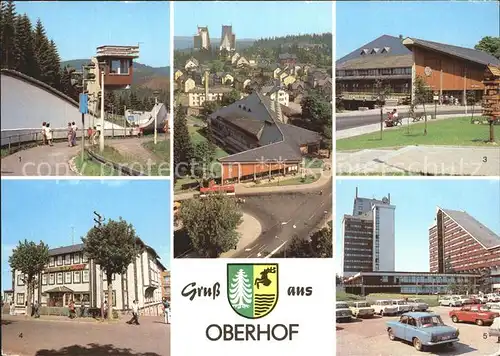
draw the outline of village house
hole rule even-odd
[[[184,92],[187,93],[194,89],[196,85],[194,80],[191,78],[187,78],[184,82],[183,87],[184,85]]]
[[[184,74],[181,70],[177,69],[176,71],[175,69],[174,76],[174,80],[176,81]]]
[[[270,101],[275,101],[277,100],[280,104],[284,106],[288,106],[289,102],[289,95],[284,89],[279,86],[275,85],[270,85],[272,86],[263,86],[261,89],[261,93],[266,96],[267,96],[272,100]]]
[[[249,62],[244,56],[242,56],[238,58],[235,63],[236,63],[236,67],[239,68],[246,66],[249,66],[250,63]]]
[[[194,70],[199,67],[199,62],[196,58],[192,57],[188,59],[185,64],[185,70],[189,70],[190,71]]]
[[[241,56],[238,52],[235,52],[231,57],[231,64],[234,65],[235,65],[237,61]]]
[[[100,308],[102,300],[102,294],[107,301],[107,280],[99,265],[87,257],[83,252],[83,244],[77,244],[48,250],[50,259],[41,274],[37,276],[37,283],[31,300],[27,301],[27,290],[23,274],[19,271],[13,271],[13,290],[15,306],[19,313],[24,313],[25,303],[38,301],[42,307],[67,307],[72,299],[77,307]],[[112,276],[112,308],[123,311],[131,309],[133,299],[138,301],[142,312],[151,315],[158,315],[161,311],[162,292],[161,287],[161,275],[166,269],[160,261],[158,255],[154,249],[138,240],[139,244],[143,247],[142,251],[129,266],[125,274]]]
[[[294,67],[297,61],[297,57],[295,54],[283,53],[284,54],[279,54],[279,62],[281,66],[287,66]]]

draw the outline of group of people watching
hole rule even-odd
[[[53,131],[51,127],[50,128],[50,123],[46,122],[43,122],[42,125],[41,133],[42,135],[43,145],[47,145],[53,146]]]

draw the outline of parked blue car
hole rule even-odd
[[[445,344],[451,347],[453,343],[459,341],[459,332],[456,328],[445,325],[438,314],[426,312],[410,312],[402,315],[398,321],[390,321],[386,322],[389,339],[393,341],[399,339],[407,341],[412,343],[416,350],[422,351],[427,347]]]

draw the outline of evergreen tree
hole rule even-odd
[[[49,72],[51,76],[49,80],[48,84],[58,90],[61,90],[61,61],[56,44],[52,39],[49,43],[50,68]]]
[[[1,13],[2,11],[2,26],[1,49],[2,47],[1,56],[1,64],[2,68],[15,68],[15,29],[16,15],[15,4],[13,0],[10,0],[6,3],[2,2]]]
[[[126,106],[133,110],[139,110],[140,105],[141,107],[140,101],[139,101],[135,92],[131,92],[129,98],[129,104]]]
[[[38,66],[38,72],[35,77],[35,78],[40,80],[50,85],[51,80],[54,76],[53,69],[51,65],[51,57],[50,44],[48,39],[44,28],[42,23],[40,19],[38,19],[35,28],[33,36],[34,42],[34,51]]]
[[[192,157],[193,157],[193,148],[187,125],[186,114],[184,107],[178,106],[175,111],[174,118],[174,170],[175,168],[174,178],[182,177],[189,169]]]
[[[71,83],[71,78],[72,74],[75,70],[76,69],[69,67],[71,66],[65,66],[62,71],[61,76],[61,86],[62,92],[71,98],[77,101],[79,100],[79,93],[76,89]]]
[[[17,16],[16,23],[15,52],[15,59],[16,63],[14,68],[18,71],[32,77],[36,76],[37,70],[37,64],[34,52],[33,45],[32,27],[31,22],[28,16],[26,14]]]

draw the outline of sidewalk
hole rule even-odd
[[[246,213],[243,213],[242,222],[238,227],[237,230],[240,235],[240,239],[237,245],[236,250],[232,250],[222,254],[219,258],[230,258],[236,254],[242,251],[243,248],[251,243],[260,236],[262,232],[262,228],[260,222],[254,217]]]
[[[335,116],[340,118],[343,117],[350,117],[362,115],[364,116],[373,115],[380,115],[380,108],[375,109],[351,111],[336,113]],[[464,106],[444,105],[438,105],[437,108],[438,114],[440,110],[441,111],[455,111],[458,113],[462,113],[465,115],[466,110]],[[386,112],[391,110],[391,109],[395,108],[399,111],[404,111],[409,110],[410,106],[408,105],[392,106],[388,105],[383,107],[384,117]],[[427,104],[426,107],[426,111],[434,113],[434,104]],[[482,108],[481,106],[474,106],[474,112],[480,112]],[[416,112],[420,113],[424,111],[421,105],[416,108]],[[467,115],[472,111],[472,106],[467,106]]]
[[[339,131],[336,131],[336,140],[343,139],[380,131],[380,123],[375,123],[377,124],[372,124],[358,127]],[[428,123],[432,122],[445,119],[454,118],[458,116],[455,114],[438,115],[436,119],[431,119],[431,115],[429,114],[427,115]],[[408,122],[411,118],[402,118],[403,125],[399,126],[391,127],[385,127],[385,122],[383,130],[385,131],[392,130],[403,127],[407,126]],[[425,122],[422,119],[421,121],[415,122],[410,121],[410,125],[412,125]]]

